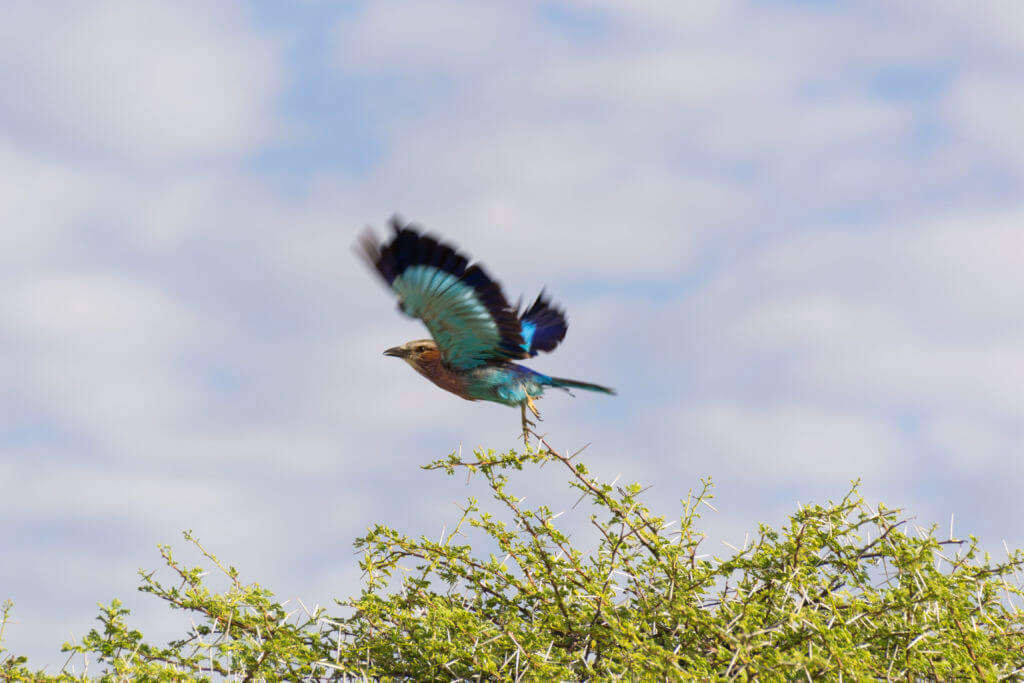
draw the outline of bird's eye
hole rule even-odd
[[[426,351],[427,347],[423,345],[422,345],[415,347],[415,351],[418,353],[422,353]]]

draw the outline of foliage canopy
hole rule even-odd
[[[779,530],[762,525],[755,540],[722,559],[701,553],[700,509],[711,504],[710,481],[688,495],[676,520],[654,516],[642,502],[640,485],[618,486],[598,481],[577,458],[556,452],[545,443],[543,451],[477,452],[473,461],[455,454],[426,466],[452,474],[463,470],[485,479],[494,499],[489,510],[471,497],[453,529],[436,541],[377,525],[354,543],[363,555],[364,585],[359,595],[338,602],[335,610],[287,606],[258,584],[247,584],[188,533],[184,537],[204,554],[206,567],[185,567],[162,545],[163,572],[142,571],[140,589],[193,616],[193,628],[166,646],[153,645],[128,624],[129,613],[118,600],[101,607],[100,625],[79,642],[63,645],[70,658],[62,672],[47,676],[1,648],[11,604],[5,604],[0,629],[0,676],[38,680],[229,678],[241,680],[459,679],[570,680],[644,677],[650,679],[780,680],[833,678],[1021,680],[1024,676],[1024,594],[1017,572],[1024,559],[1019,549],[999,563],[980,553],[976,538],[938,540],[935,529],[917,529],[896,510],[865,503],[855,485],[840,501],[800,507]],[[588,550],[561,531],[549,507],[527,508],[509,489],[511,471],[557,464],[588,506],[595,542]],[[469,528],[486,536],[487,553],[460,542]],[[229,582],[222,592],[208,587],[207,568],[219,573]]]

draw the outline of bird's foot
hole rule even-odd
[[[538,420],[542,420],[541,415],[534,402],[532,398],[528,397],[525,402],[530,411]]]
[[[531,434],[540,440],[540,436],[535,433],[532,428],[536,427],[536,423],[528,418],[526,414],[527,406],[537,419],[540,420],[540,415],[531,399],[528,399],[521,404],[522,430],[522,436],[526,447],[529,452],[530,444],[529,438]]]

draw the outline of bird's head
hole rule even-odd
[[[422,372],[425,367],[440,360],[440,352],[436,343],[430,339],[422,339],[408,342],[400,346],[390,348],[384,351],[384,355],[400,358],[407,362],[414,368]]]

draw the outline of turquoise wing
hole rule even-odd
[[[364,255],[398,296],[400,310],[423,321],[440,350],[445,363],[456,369],[467,369],[495,361],[521,359],[529,356],[529,345],[524,342],[521,323],[515,311],[508,303],[498,283],[491,279],[479,264],[470,265],[467,258],[432,236],[423,234],[414,226],[402,224],[396,217],[390,222],[394,233],[389,242],[380,245],[370,232],[360,239]]]

